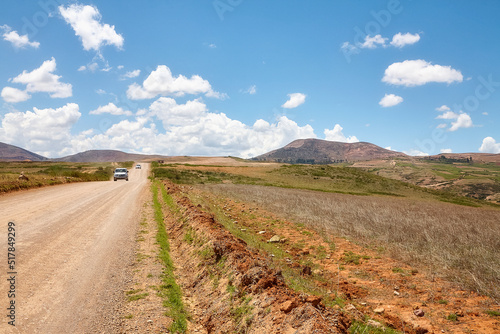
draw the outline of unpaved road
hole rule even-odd
[[[0,333],[117,333],[120,317],[118,312],[119,304],[123,299],[123,288],[130,275],[129,270],[133,257],[136,229],[140,211],[148,191],[148,164],[142,164],[143,169],[131,169],[129,181],[77,183],[26,191],[0,196]],[[16,278],[15,285],[16,327],[9,325],[7,316],[9,303],[8,293],[10,286],[7,280],[7,226],[9,221],[15,222],[16,242]]]

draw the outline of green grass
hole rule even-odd
[[[492,310],[486,310],[485,313],[493,317],[500,317],[500,311]]]
[[[353,264],[358,265],[360,264],[360,260],[363,259],[367,260],[371,258],[370,257],[366,255],[364,255],[356,254],[351,251],[344,251],[342,258],[341,258],[344,264]]]
[[[457,314],[453,313],[450,313],[446,318],[447,320],[455,322],[458,321],[458,317]]]
[[[159,188],[161,191],[162,197],[167,206],[175,205],[172,198],[168,194],[161,183],[156,181],[152,183],[151,189],[153,194],[153,204],[155,219],[158,226],[158,230],[156,238],[157,242],[160,246],[159,257],[165,267],[162,276],[163,283],[159,288],[159,294],[163,299],[163,304],[168,310],[167,315],[172,318],[173,322],[170,327],[170,331],[176,333],[185,333],[187,329],[187,314],[182,301],[182,293],[180,288],[176,282],[174,272],[175,268],[172,260],[170,256],[170,246],[166,230],[163,219],[162,205],[159,199]]]
[[[128,296],[128,300],[130,301],[134,301],[146,298],[149,294],[150,293],[144,293],[140,294],[132,295]]]
[[[400,332],[395,330],[391,328],[385,327],[386,326],[379,328],[372,326],[371,326],[360,321],[356,320],[354,322],[349,329],[349,333],[352,334],[400,334]]]

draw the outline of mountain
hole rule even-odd
[[[91,150],[64,157],[55,159],[53,159],[54,161],[75,162],[115,162],[134,161],[147,160],[158,159],[162,159],[166,156],[156,155],[150,155],[136,154],[126,153],[121,151],[115,150]]]
[[[254,160],[265,161],[270,161],[290,163],[324,163],[347,162],[366,160],[383,159],[387,159],[397,157],[407,157],[406,154],[385,149],[373,144],[365,142],[349,143],[338,142],[315,139],[300,139],[292,142],[284,147],[253,158]]]
[[[42,156],[21,148],[19,147],[0,142],[0,161],[41,161],[50,160],[47,158]]]

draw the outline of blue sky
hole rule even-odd
[[[247,158],[281,147],[298,138],[315,138],[348,142],[365,141],[414,155],[437,154],[441,152],[481,152],[500,153],[500,27],[499,23],[500,2],[496,1],[297,1],[220,0],[204,1],[104,1],[80,2],[57,0],[23,1],[4,0],[0,13],[0,141],[23,147],[45,156],[56,157],[91,149],[116,149],[132,152],[174,155],[233,155]]]

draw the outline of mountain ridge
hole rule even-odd
[[[253,158],[253,160],[264,161],[271,161],[289,163],[317,163],[321,164],[336,163],[367,160],[384,159],[399,157],[409,157],[403,153],[382,148],[372,143],[365,142],[347,143],[310,138],[308,139],[299,139],[294,141],[283,147],[258,156]]]

